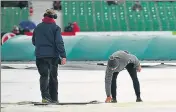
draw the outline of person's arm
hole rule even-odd
[[[139,72],[141,70],[141,66],[139,60],[135,55],[131,55],[131,60],[134,65],[134,66]]]
[[[59,53],[61,58],[66,58],[66,54],[63,40],[61,33],[61,30],[58,26],[56,32],[55,42],[57,49],[57,50]]]
[[[32,38],[32,43],[35,47],[35,30],[34,30]]]
[[[107,103],[111,102],[112,99],[111,94],[111,86],[113,74],[113,72],[107,68],[106,70],[105,81],[105,89],[107,98],[106,98],[105,102]]]
[[[107,97],[110,97],[111,95],[111,83],[113,74],[112,71],[110,71],[107,67],[105,77],[105,89]]]

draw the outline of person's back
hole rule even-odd
[[[115,58],[117,58],[117,60],[121,63],[118,67],[117,69],[116,67],[116,71],[120,72],[120,71],[124,69],[126,65],[130,63],[134,63],[135,66],[134,67],[138,68],[139,64],[139,61],[136,56],[132,54],[127,51],[120,50],[115,52],[111,55],[111,56]]]
[[[52,19],[48,17],[46,17],[42,20],[43,22],[39,24],[38,24],[34,31],[34,34],[33,32],[35,42],[32,43],[35,44],[36,49],[35,50],[36,57],[59,57],[59,55],[64,55],[66,54],[62,54],[64,50],[63,41],[61,36],[60,27],[56,25],[55,21]]]
[[[47,23],[44,21],[38,25],[35,29],[34,33],[36,38],[35,38],[36,54],[37,57],[54,57],[56,56],[55,47],[56,47],[55,44],[54,33],[56,32],[56,27],[55,23]]]

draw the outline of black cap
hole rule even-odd
[[[108,67],[111,68],[115,68],[119,66],[119,62],[118,59],[112,56],[111,55],[108,61]]]

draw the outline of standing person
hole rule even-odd
[[[57,74],[58,68],[58,64],[62,64],[62,65],[66,63],[66,54],[64,46],[64,43],[61,34],[61,30],[59,26],[57,26],[54,20],[55,18],[56,20],[57,16],[54,11],[55,10],[49,9],[48,8],[44,14],[44,19],[43,17],[42,22],[38,24],[33,33],[32,42],[35,47],[36,65],[38,69],[38,71],[40,75],[40,89],[43,103],[49,103],[58,102],[58,78],[57,80],[58,72]]]
[[[132,79],[135,92],[136,96],[137,97],[136,102],[142,102],[142,100],[140,96],[140,85],[137,76],[137,71],[139,72],[141,71],[141,67],[138,59],[135,55],[131,54],[127,51],[124,51],[120,50],[112,54],[109,59],[108,62],[106,70],[105,81],[105,85],[106,93],[107,97],[105,102],[108,103],[110,102],[115,103],[117,102],[116,95],[116,82],[117,76],[121,70],[122,71],[125,67],[126,68]]]

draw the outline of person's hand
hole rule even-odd
[[[141,72],[141,68],[142,70],[141,65],[137,68],[137,72]]]
[[[61,63],[62,65],[66,64],[66,58],[62,58],[61,61]]]
[[[112,97],[107,97],[105,101],[105,103],[110,103],[112,99]]]

